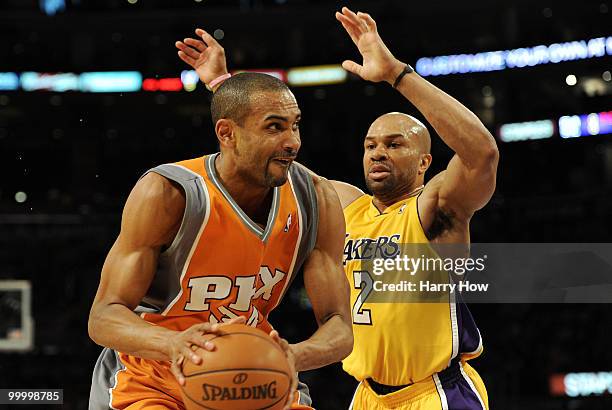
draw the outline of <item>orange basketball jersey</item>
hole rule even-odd
[[[289,169],[288,183],[273,189],[273,197],[266,226],[262,228],[253,222],[239,207],[224,188],[215,170],[215,159],[219,154],[207,156],[174,164],[165,164],[147,171],[157,173],[179,184],[185,192],[186,204],[181,226],[172,244],[160,254],[157,270],[146,296],[136,310],[144,320],[174,330],[184,330],[195,324],[206,322],[219,323],[238,316],[245,316],[248,324],[269,332],[271,327],[267,320],[268,315],[280,302],[294,276],[313,248],[316,240],[318,223],[318,212],[316,194],[311,177],[304,167],[294,162]],[[169,362],[144,359],[105,348],[98,359],[93,373],[89,410],[136,409],[160,406],[170,409],[183,410],[179,384],[171,373]],[[306,386],[300,383],[292,409],[310,409],[311,400]]]
[[[175,330],[183,330],[195,324],[204,322],[219,323],[238,316],[245,316],[248,324],[269,332],[271,328],[267,320],[268,315],[280,302],[295,274],[314,246],[317,233],[318,213],[316,195],[311,177],[303,166],[295,163],[290,167],[287,183],[273,189],[273,197],[266,226],[262,228],[251,220],[231,197],[224,187],[215,169],[215,160],[219,153],[173,164],[162,165],[147,171],[157,173],[181,185],[186,193],[186,207],[181,226],[173,243],[161,253],[155,278],[138,311],[144,320]]]

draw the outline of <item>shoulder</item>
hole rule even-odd
[[[333,187],[338,195],[343,209],[345,209],[351,204],[359,198],[366,194],[360,189],[350,184],[341,181],[331,180],[330,182]]]
[[[312,180],[317,199],[319,214],[319,218],[321,225],[326,224],[336,225],[340,222],[344,223],[344,218],[340,201],[334,188],[330,181],[320,176],[313,175]]]
[[[154,242],[163,245],[171,241],[182,219],[185,209],[186,200],[184,191],[178,184],[163,176],[154,172],[149,172],[139,179],[129,195],[124,208],[122,219],[122,234],[135,234],[145,241],[149,239]]]
[[[338,197],[333,185],[330,181],[323,177],[316,175],[311,175],[312,180],[314,188],[320,201],[323,200],[327,200],[330,198],[337,199]]]
[[[334,252],[333,249],[337,250],[339,256],[343,247],[346,230],[344,216],[341,204],[337,194],[331,183],[325,178],[313,175],[312,180],[317,199],[318,215],[318,223],[316,247],[327,252]]]
[[[319,186],[322,191],[328,190],[329,188],[333,189],[340,201],[342,209],[346,208],[349,205],[364,194],[362,190],[352,185],[345,182],[333,180],[329,180],[317,174],[302,164],[296,162],[293,164],[297,165],[297,168],[309,174],[315,187]]]
[[[128,200],[132,199],[132,201],[146,203],[153,206],[160,205],[172,208],[184,208],[185,202],[185,194],[183,188],[176,182],[154,171],[147,173],[137,181],[133,189]]]

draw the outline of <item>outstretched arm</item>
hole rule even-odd
[[[331,185],[327,180],[314,177],[319,207],[319,227],[316,245],[305,264],[304,271],[304,282],[319,328],[309,339],[291,346],[295,359],[296,369],[300,371],[318,368],[342,360],[352,351],[353,342],[348,284],[342,266],[342,255],[344,243],[345,229],[344,219],[339,201]]]
[[[425,188],[424,195],[435,198],[435,206],[442,209],[447,209],[463,219],[469,219],[474,212],[486,204],[494,192],[498,157],[498,151],[494,139],[478,118],[468,109],[455,99],[421,77],[417,73],[413,72],[403,76],[397,88],[425,117],[445,143],[456,153],[443,175],[437,176],[437,182]],[[375,21],[366,13],[355,13],[345,7],[336,16],[358,48],[363,58],[363,64],[358,64],[349,60],[343,62],[343,68],[367,80],[375,82],[385,81],[393,85],[406,65],[393,56],[379,36]]]

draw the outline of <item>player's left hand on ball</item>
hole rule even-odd
[[[182,41],[178,41],[174,44],[178,49],[179,58],[191,66],[198,74],[200,79],[203,83],[208,84],[217,77],[227,73],[226,59],[224,49],[212,36],[202,29],[198,28],[194,32],[201,38],[197,39],[191,38],[186,38]]]
[[[271,330],[270,335],[274,341],[276,341],[286,354],[291,369],[292,379],[292,383],[289,395],[288,396],[288,400],[284,409],[285,410],[289,410],[293,402],[297,386],[298,379],[297,378],[297,372],[295,368],[295,358],[292,350],[290,345],[287,340],[281,338],[279,334],[276,330]]]
[[[363,59],[362,65],[350,60],[345,60],[342,64],[344,69],[361,77],[362,79],[374,82],[386,81],[392,83],[400,72],[403,70],[404,64],[395,58],[386,46],[378,33],[376,23],[369,14],[360,12],[355,13],[346,7],[342,7],[342,12],[336,12],[336,18],[342,25],[358,49]]]
[[[202,361],[202,357],[195,351],[200,348],[210,351],[215,351],[215,343],[205,338],[206,334],[217,334],[221,333],[224,326],[231,324],[245,324],[245,318],[240,316],[220,324],[202,323],[196,324],[182,331],[174,331],[172,335],[167,338],[167,354],[171,364],[170,369],[173,374],[180,385],[185,385],[185,377],[182,371],[182,366],[185,360],[189,360],[198,366]]]

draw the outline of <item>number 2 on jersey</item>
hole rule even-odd
[[[356,299],[352,309],[353,323],[360,325],[372,325],[371,313],[370,309],[362,309],[362,306],[373,289],[373,280],[368,271],[353,271],[354,287],[361,290]]]

